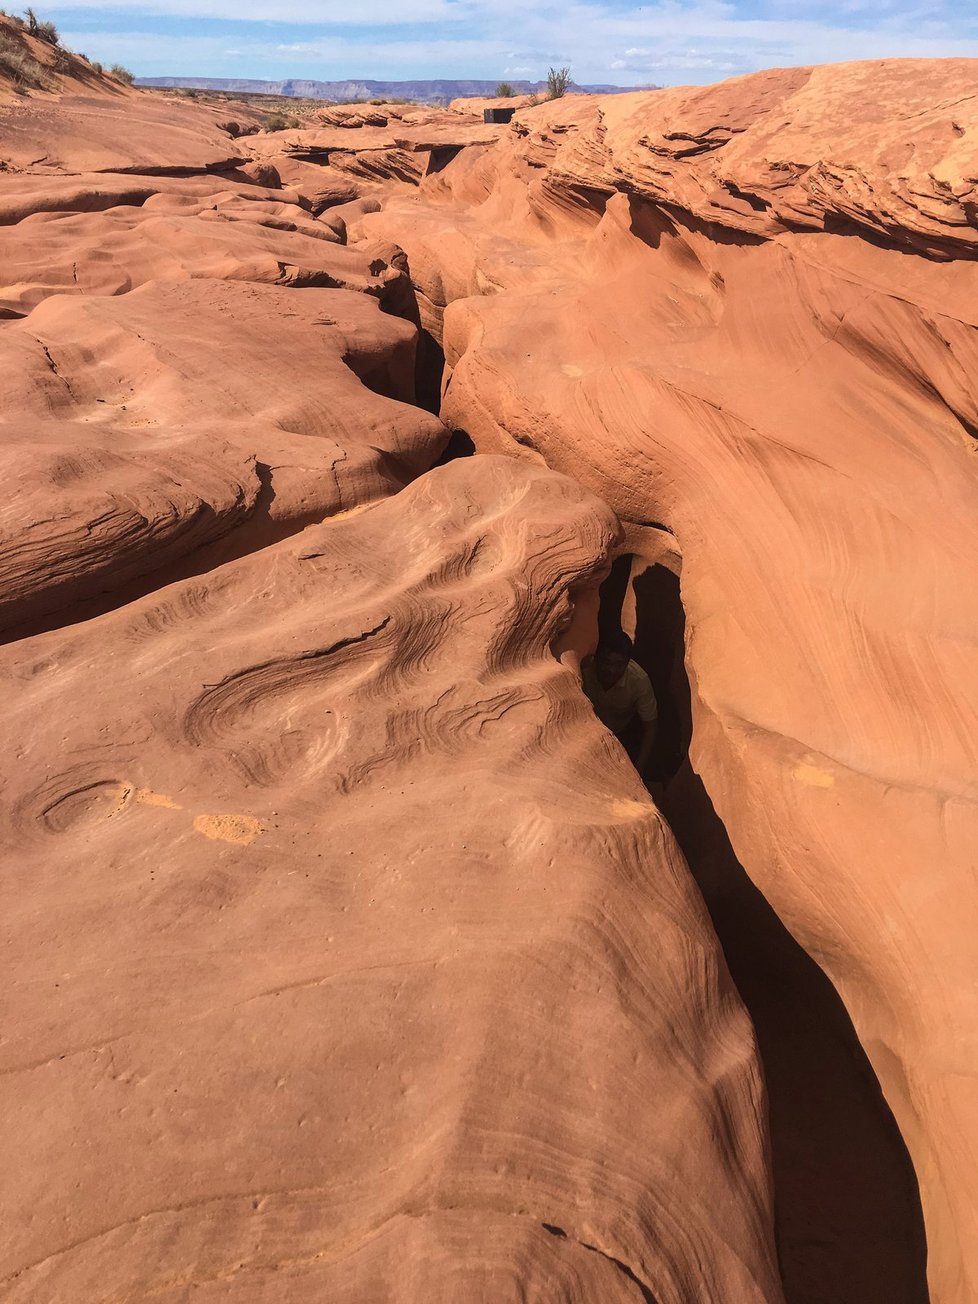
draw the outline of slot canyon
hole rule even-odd
[[[0,81],[0,409],[6,490],[0,534],[0,669],[6,712],[3,749],[2,1288],[8,1304],[438,1304],[927,1304],[972,1304],[978,1296],[978,764],[978,60],[894,60],[775,70],[706,86],[515,104],[511,123],[485,121],[489,101],[321,107],[277,131],[247,99],[153,93],[115,84],[74,55],[30,96]],[[647,786],[582,692],[581,662],[621,625],[659,701],[655,778]],[[1,16],[0,28],[50,63],[50,51]]]

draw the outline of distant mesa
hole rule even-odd
[[[137,79],[138,86],[194,89],[210,91],[320,99],[345,102],[375,98],[412,100],[428,104],[448,104],[454,99],[466,97],[493,97],[499,80],[438,80],[392,81],[363,80],[327,81],[292,79],[278,81],[251,79],[164,76]],[[568,89],[572,93],[622,93],[639,89],[657,89],[653,87],[623,87],[608,85],[579,85],[573,82]],[[514,94],[546,93],[547,82],[510,81]]]

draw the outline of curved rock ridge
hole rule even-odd
[[[500,139],[506,131],[502,125],[484,123],[475,114],[426,113],[394,118],[383,114],[346,116],[341,121],[323,113],[324,125],[309,126],[257,136],[246,143],[255,159],[275,165],[281,175],[308,193],[315,209],[326,207],[325,196],[336,195],[329,202],[344,202],[340,196],[344,187],[356,182],[371,189],[394,181],[418,186],[425,176],[437,174],[457,153],[490,145]],[[309,167],[319,169],[317,174],[310,173]]]
[[[407,251],[425,326],[446,352],[443,419],[467,432],[479,452],[504,452],[563,471],[595,491],[626,522],[631,550],[650,558],[665,526],[680,562],[694,728],[690,758],[746,871],[841,994],[912,1154],[926,1214],[931,1296],[942,1304],[968,1304],[978,1292],[978,1191],[971,1139],[978,1134],[974,849],[978,842],[978,597],[971,577],[978,538],[978,269],[975,264],[976,61],[840,65],[764,73],[711,87],[566,101],[520,112],[498,146],[462,154],[414,194],[390,190],[382,212],[363,215],[349,233],[395,240]]]
[[[166,196],[175,204],[189,207],[194,200],[217,211],[231,209],[233,203],[249,201],[291,204],[290,217],[294,223],[306,222],[310,204],[290,188],[259,186],[243,167],[221,174],[208,174],[174,177],[107,172],[82,174],[16,172],[4,177],[0,192],[0,229],[38,214],[103,212],[117,208],[140,207],[153,197]]]
[[[0,110],[0,409],[7,494],[0,522],[0,673],[10,709],[1,757],[5,989],[12,997],[0,1045],[3,1151],[0,1293],[9,1301],[247,1301],[568,1299],[682,1304],[704,1298],[784,1304],[774,1248],[765,1098],[754,1034],[682,855],[653,802],[580,693],[579,657],[593,645],[597,588],[622,540],[615,514],[572,480],[501,457],[431,469],[449,437],[442,421],[416,405],[416,380],[430,387],[403,253],[386,239],[342,246],[392,176],[416,184],[506,133],[463,118],[383,111],[390,146],[341,151],[333,167],[307,162],[287,131],[241,140],[230,109],[125,92],[107,99],[36,96]]]
[[[5,512],[0,536],[1,624],[15,626],[120,585],[137,575],[160,571],[181,557],[201,568],[215,558],[196,549],[225,535],[232,549],[258,546],[273,536],[394,491],[433,462],[447,437],[439,420],[413,406],[414,327],[379,311],[376,301],[348,290],[293,289],[235,281],[152,281],[122,296],[52,295],[25,318],[0,329],[0,400],[10,435],[7,445],[13,499]]]
[[[124,172],[171,175],[223,170],[248,160],[250,156],[222,125],[220,112],[136,92],[111,96],[85,95],[33,100],[29,107],[0,101],[0,158],[11,170],[56,173]]]
[[[0,1189],[6,1233],[0,1272],[5,1300],[177,1301],[550,1299],[658,1301],[782,1299],[771,1243],[763,1097],[752,1032],[675,842],[620,749],[594,719],[573,672],[554,656],[572,633],[574,595],[593,589],[621,535],[613,513],[569,479],[503,457],[443,466],[396,495],[75,627],[24,640],[0,652],[9,733],[0,766],[5,790],[4,986],[9,998],[0,1081],[6,1159]]]
[[[857,236],[941,258],[975,257],[978,250],[978,143],[974,135],[976,59],[921,60],[905,59],[768,71],[705,87],[688,87],[610,97],[568,97],[521,116],[516,130],[524,137],[523,154],[538,164],[545,159],[554,184],[634,192],[665,207],[746,235],[770,237],[784,231],[824,231]]]
[[[4,173],[0,181],[0,392],[10,499],[0,522],[0,626],[8,637],[62,619],[82,601],[103,605],[133,596],[133,584],[159,583],[211,566],[328,515],[396,490],[435,461],[448,435],[439,420],[414,406],[415,326],[400,316],[412,301],[398,251],[387,245],[348,250],[291,187],[257,185],[245,169],[221,176],[129,176],[118,172],[50,176],[43,171]],[[207,149],[212,113],[187,104],[145,105],[132,107],[130,150],[143,148],[142,114],[179,117],[183,131]],[[113,149],[120,108],[92,101],[92,138]],[[78,122],[71,99],[21,106],[20,117],[36,126],[54,112]],[[114,153],[114,168],[132,160]]]
[[[298,287],[351,288],[384,299],[390,281],[400,274],[386,265],[373,269],[363,255],[338,246],[336,233],[294,205],[275,201],[245,200],[232,193],[199,200],[165,195],[151,196],[140,206],[95,213],[49,213],[0,230],[0,256],[7,285],[0,286],[0,313],[7,317],[23,316],[50,294],[117,295],[152,280],[169,281],[188,279],[243,280]]]

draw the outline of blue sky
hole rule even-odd
[[[346,79],[543,78],[549,65],[570,65],[576,80],[624,85],[705,83],[765,67],[850,59],[907,56],[978,56],[978,4],[973,0],[839,0],[670,0],[640,5],[620,0],[280,0],[110,0],[95,7],[89,0],[62,0],[52,9],[34,1],[40,17],[55,21],[66,44],[104,62],[123,62],[139,75],[203,75],[229,77]]]

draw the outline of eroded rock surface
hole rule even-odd
[[[115,100],[92,109],[112,171],[53,176],[12,171],[0,187],[0,313],[0,394],[10,431],[4,451],[10,493],[0,540],[0,623],[22,631],[84,599],[118,593],[135,578],[154,575],[157,583],[255,547],[283,533],[398,488],[435,461],[447,436],[441,422],[414,407],[415,327],[394,314],[410,290],[390,248],[347,250],[294,190],[259,187],[249,177],[155,176],[155,143],[141,156],[140,103],[123,155],[115,147]],[[168,110],[194,125],[194,106],[179,103]],[[209,138],[209,114],[202,111],[203,146]],[[47,107],[71,115],[70,99]],[[139,176],[118,171],[138,158]]]
[[[10,729],[4,763],[13,869],[5,884],[12,1005],[4,1047],[5,1121],[19,1140],[5,1174],[5,1299],[203,1299],[551,1298],[555,1282],[576,1300],[780,1299],[767,1238],[762,1106],[751,1032],[671,834],[549,645],[569,619],[567,591],[592,583],[619,529],[610,512],[569,481],[501,458],[436,470],[401,494],[75,628],[13,644],[0,661]]]
[[[430,469],[449,437],[443,422],[415,405],[417,311],[399,251],[387,241],[340,245],[399,169],[412,186],[488,142],[471,124],[399,118],[392,146],[342,152],[350,181],[310,196],[288,133],[240,139],[207,107],[119,92],[79,102],[43,92],[0,110],[7,167],[0,175],[0,409],[8,491],[0,539],[4,635],[3,986],[9,997],[0,1054],[4,1160],[0,1276],[4,1300],[19,1302],[421,1300],[780,1301],[762,1080],[753,1033],[679,849],[653,802],[582,696],[574,664],[593,632],[595,588],[622,536],[614,512],[571,479],[503,457]]]
[[[933,1299],[964,1304],[978,1291],[976,1042],[975,886],[978,710],[974,653],[978,616],[972,559],[978,539],[975,200],[978,128],[973,61],[899,61],[764,73],[720,85],[605,100],[579,97],[521,112],[499,146],[462,155],[417,193],[390,193],[383,212],[362,217],[358,233],[397,240],[407,251],[425,325],[443,346],[448,366],[442,416],[468,433],[478,451],[507,452],[562,470],[593,489],[626,521],[633,551],[653,557],[666,529],[681,560],[693,721],[691,759],[748,874],[840,991],[912,1153],[925,1208]]]

